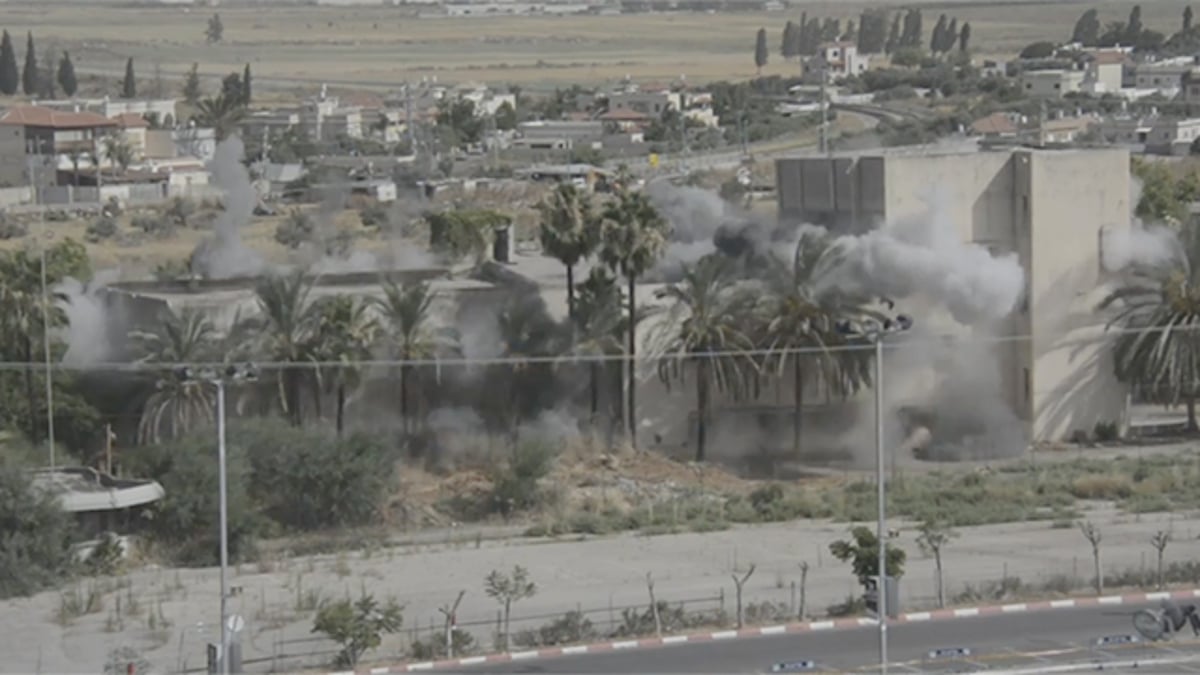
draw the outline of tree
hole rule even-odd
[[[1184,8],[1183,14],[1182,27],[1181,32],[1186,33],[1191,30],[1193,23],[1194,16],[1192,7],[1189,5]]]
[[[452,329],[438,328],[433,325],[432,308],[436,297],[427,283],[406,283],[402,285],[390,278],[383,281],[383,295],[376,302],[384,324],[383,335],[391,358],[399,360],[399,410],[402,423],[408,431],[410,413],[410,381],[419,371],[411,362],[429,360],[455,348],[457,336]]]
[[[1093,8],[1084,12],[1078,20],[1075,25],[1071,41],[1079,43],[1086,47],[1096,46],[1099,41],[1101,25],[1097,10]]]
[[[283,367],[278,371],[279,401],[282,410],[294,426],[300,426],[303,421],[301,394],[308,373],[300,370],[309,359],[313,344],[310,338],[313,325],[313,314],[309,301],[313,280],[303,269],[286,274],[270,275],[262,278],[255,284],[255,294],[260,316],[246,321],[243,330],[252,337],[256,351],[271,362]]]
[[[33,39],[32,32],[27,32],[27,44],[24,67],[22,74],[22,89],[26,96],[34,96],[38,93],[39,77],[39,70],[37,57]]]
[[[839,40],[845,42],[852,42],[857,43],[859,30],[853,19],[848,19],[847,22],[845,31],[840,35]]]
[[[124,77],[122,83],[122,97],[128,99],[136,98],[137,94],[136,78],[134,70],[134,66],[132,57],[127,59]]]
[[[398,632],[403,624],[403,608],[392,599],[382,606],[373,596],[364,594],[356,601],[343,599],[323,605],[317,612],[311,632],[324,634],[341,646],[335,666],[354,669],[363,654],[380,646],[383,635]]]
[[[939,48],[939,52],[944,53],[948,53],[954,49],[958,41],[959,31],[958,22],[956,17],[951,17],[946,29],[943,34],[943,41]]]
[[[205,32],[206,40],[209,44],[215,44],[223,41],[223,25],[219,13],[214,13],[207,22],[206,33]]]
[[[897,12],[893,18],[890,30],[883,50],[888,54],[892,53],[901,46],[901,13]]]
[[[494,121],[496,129],[504,131],[508,131],[516,129],[518,122],[518,117],[517,112],[513,105],[506,101],[498,105],[494,117]]]
[[[959,51],[965,53],[969,50],[969,43],[971,35],[971,26],[969,22],[964,22],[959,35]]]
[[[735,585],[736,603],[736,615],[737,627],[740,631],[744,626],[744,622],[743,605],[742,601],[744,584],[753,574],[757,567],[752,563],[746,573],[740,577],[736,574],[731,575]]]
[[[58,66],[56,79],[64,94],[69,97],[73,97],[77,91],[77,82],[74,67],[68,52],[64,51]]]
[[[864,350],[846,350],[847,338],[835,329],[839,321],[863,315],[861,300],[838,292],[825,292],[824,275],[840,263],[840,252],[827,234],[806,231],[799,237],[790,262],[774,257],[769,261],[765,299],[760,305],[758,315],[758,343],[766,346],[763,368],[781,376],[790,364],[792,369],[793,409],[793,453],[800,455],[804,392],[810,377],[830,395],[844,397],[853,395],[871,381],[870,362]]]
[[[761,76],[762,68],[766,66],[768,61],[769,50],[767,40],[767,36],[765,28],[761,28],[757,31],[754,60],[756,68],[756,72]]]
[[[21,85],[14,48],[9,34],[6,29],[0,38],[0,93],[10,96],[16,94]]]
[[[56,495],[34,486],[25,471],[13,465],[5,463],[0,465],[0,541],[4,541],[4,555],[0,555],[0,598],[31,595],[45,588],[59,584],[70,571],[74,561],[71,544],[74,530],[71,518],[62,508]]]
[[[790,60],[796,56],[795,47],[796,47],[795,38],[797,27],[792,21],[788,20],[783,29],[781,40],[780,55],[786,60]]]
[[[152,391],[143,404],[138,427],[138,442],[142,444],[157,444],[166,439],[178,439],[191,431],[200,423],[211,422],[215,405],[215,393],[209,383],[194,379],[184,379],[177,376],[175,369],[179,363],[203,363],[215,359],[217,343],[215,326],[205,314],[193,308],[186,308],[179,312],[168,310],[159,319],[153,331],[135,331],[130,334],[139,363],[154,367]]]
[[[621,289],[606,269],[598,266],[592,269],[587,279],[579,285],[574,322],[575,330],[574,352],[589,357],[589,380],[590,420],[593,427],[597,424],[599,401],[599,385],[602,369],[608,369],[610,365],[606,359],[603,363],[597,359],[620,354],[625,333],[625,318],[622,313],[623,299]]]
[[[188,105],[196,105],[199,100],[202,93],[200,78],[198,72],[198,63],[193,63],[186,77],[182,90],[183,97]]]
[[[1092,549],[1095,575],[1094,584],[1095,590],[1097,595],[1103,595],[1103,574],[1102,570],[1100,546],[1102,539],[1101,531],[1094,524],[1089,521],[1080,521],[1078,526],[1082,534],[1088,541]]]
[[[563,264],[566,270],[568,318],[573,318],[575,310],[575,290],[574,269],[577,264],[591,255],[600,243],[602,220],[594,210],[589,195],[569,183],[561,183],[538,207],[541,216],[539,234],[542,250]]]
[[[718,253],[702,258],[696,265],[685,268],[682,282],[670,285],[655,294],[657,298],[670,300],[672,320],[664,324],[665,333],[660,349],[666,356],[658,365],[659,376],[668,386],[672,380],[682,380],[687,369],[694,369],[695,377],[697,416],[697,442],[694,461],[705,461],[706,435],[711,405],[710,389],[714,383],[718,390],[729,392],[738,397],[751,388],[756,366],[751,358],[737,353],[753,351],[754,343],[745,329],[754,302],[749,295],[735,292],[733,277],[729,274],[728,259]]]
[[[921,524],[917,541],[918,546],[925,554],[934,556],[938,598],[938,606],[942,609],[945,605],[945,592],[942,559],[942,550],[949,541],[957,536],[957,532],[936,521],[926,521]]]
[[[1127,44],[1136,45],[1142,35],[1144,28],[1141,18],[1142,9],[1140,5],[1134,5],[1130,13],[1126,26],[1123,42]]]
[[[600,258],[614,273],[624,277],[627,282],[627,373],[625,381],[627,392],[626,423],[631,443],[636,447],[636,331],[637,320],[636,299],[636,280],[652,267],[664,248],[669,226],[642,192],[621,191],[604,212],[605,221],[602,227]]]
[[[217,141],[223,140],[233,133],[245,115],[245,109],[237,98],[231,98],[222,93],[214,97],[208,97],[198,102],[197,107],[196,121],[200,126],[213,128]]]
[[[241,102],[243,106],[248,106],[252,101],[252,80],[250,64],[246,63],[241,80]]]
[[[888,38],[888,16],[884,10],[863,10],[860,17],[857,40],[857,46],[860,53],[869,54],[884,53]],[[898,24],[895,29],[898,31]]]
[[[903,23],[903,27],[898,47],[905,48],[917,48],[922,47],[923,21],[920,9],[911,9],[906,12]]]
[[[104,138],[104,153],[107,159],[124,174],[128,169],[134,158],[134,152],[132,147],[122,134],[112,134]]]
[[[1187,409],[1187,430],[1197,432],[1196,400],[1200,393],[1200,335],[1191,328],[1200,321],[1200,232],[1188,226],[1178,232],[1179,243],[1169,258],[1136,265],[1128,271],[1118,287],[1106,296],[1099,305],[1100,310],[1116,309],[1107,327],[1121,330],[1112,347],[1115,373],[1119,380],[1137,387],[1141,395],[1154,402],[1166,405],[1183,402]]]
[[[947,15],[941,14],[932,32],[930,46],[930,51],[934,54],[939,53],[945,42],[945,34],[948,28],[947,21]]]
[[[1164,586],[1164,560],[1165,550],[1172,539],[1171,532],[1159,530],[1151,538],[1151,544],[1156,553],[1156,589],[1161,590]]]
[[[357,386],[361,380],[361,369],[355,363],[370,360],[379,325],[370,312],[370,305],[359,297],[339,294],[321,298],[312,305],[314,326],[311,337],[310,357],[318,363],[317,376],[326,389],[332,390],[335,395],[335,431],[341,437],[345,426],[345,410],[348,390]]]
[[[830,544],[829,550],[834,557],[843,562],[851,562],[854,573],[860,584],[866,587],[870,586],[871,580],[879,576],[879,542],[874,532],[865,526],[857,526],[850,529],[851,540],[839,540]],[[907,555],[903,550],[888,543],[886,547],[886,575],[895,578],[902,577]]]
[[[1057,51],[1057,47],[1054,43],[1046,41],[1042,41],[1029,44],[1022,49],[1019,54],[1019,58],[1033,60],[1050,58]]]
[[[528,570],[517,564],[508,575],[496,570],[491,571],[485,579],[485,594],[500,603],[503,610],[503,625],[505,652],[511,651],[510,613],[512,605],[524,599],[533,597],[537,591],[536,584],[530,580]]]
[[[56,70],[55,51],[49,48],[43,53],[43,58],[39,61],[38,80],[38,96],[50,100],[57,98]]]

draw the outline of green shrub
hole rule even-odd
[[[230,432],[230,442],[248,456],[253,478],[251,494],[265,516],[288,530],[309,530],[367,525],[377,521],[385,491],[392,475],[391,457],[386,447],[373,437],[359,433],[340,439],[330,434],[311,429],[296,429],[279,420],[251,420],[232,425]]]
[[[56,497],[39,490],[31,485],[28,472],[7,465],[0,465],[0,543],[0,598],[30,595],[42,589],[56,585],[69,576],[73,566],[71,543],[74,528],[70,516],[61,509]]]
[[[354,668],[366,650],[377,648],[381,644],[383,635],[398,632],[403,622],[402,608],[393,601],[381,606],[371,595],[365,595],[356,601],[345,599],[327,604],[319,609],[311,632],[324,634],[342,647],[335,660],[335,666]]]
[[[491,510],[505,516],[537,506],[543,503],[545,492],[539,483],[551,470],[556,454],[556,448],[542,441],[534,440],[525,440],[514,445],[508,460],[504,465],[492,471],[491,476],[493,488],[490,496]]]
[[[216,564],[219,560],[218,515],[219,510],[218,489],[219,474],[214,437],[210,431],[162,445],[138,448],[126,456],[126,468],[133,475],[153,477],[163,486],[166,495],[151,509],[150,536],[164,545],[178,564],[204,566]],[[227,481],[229,552],[232,560],[245,560],[252,554],[256,536],[262,532],[263,522],[249,498],[248,486],[252,480],[245,454],[231,443],[227,452]]]
[[[109,216],[101,216],[88,225],[85,232],[85,237],[88,242],[95,243],[112,238],[117,232],[118,226],[116,220]]]
[[[558,618],[536,629],[518,631],[513,638],[513,645],[525,648],[533,648],[594,641],[599,639],[599,634],[591,622],[581,611],[571,611]]]
[[[313,240],[316,227],[314,220],[308,215],[298,209],[293,209],[284,220],[277,225],[274,236],[276,242],[290,249],[295,249]]]

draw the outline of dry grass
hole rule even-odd
[[[414,18],[404,7],[229,6],[220,8],[227,42],[217,48],[203,43],[207,9],[176,7],[120,7],[86,4],[56,5],[5,3],[0,8],[0,23],[16,36],[33,29],[42,49],[52,44],[71,49],[78,69],[119,75],[126,57],[134,56],[143,78],[151,75],[153,63],[160,63],[164,77],[177,78],[195,61],[203,72],[217,76],[250,61],[261,83],[265,78],[326,81],[333,85],[394,86],[406,78],[434,76],[453,81],[511,82],[538,89],[575,82],[599,82],[629,75],[640,80],[669,80],[685,74],[692,81],[745,78],[754,75],[752,52],[755,30],[766,26],[775,42],[784,22],[800,13],[678,14],[577,17]],[[967,0],[946,11],[972,24],[975,45],[987,54],[1009,54],[1035,40],[1068,38],[1075,19],[1088,5],[1074,2],[1012,3]],[[1145,24],[1168,33],[1176,28],[1185,0],[1161,0],[1143,4]],[[866,4],[854,1],[841,3],[804,2],[810,14],[855,16]],[[1101,21],[1124,20],[1134,2],[1125,0],[1103,4]],[[780,61],[774,49],[765,74],[794,74],[797,65]],[[926,9],[926,33],[931,29],[939,9]]]

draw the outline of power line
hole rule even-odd
[[[413,359],[384,358],[349,361],[310,360],[282,361],[249,357],[219,361],[99,361],[87,363],[55,363],[55,369],[63,371],[153,372],[176,368],[219,369],[237,362],[251,362],[261,370],[322,369],[389,367],[401,366],[418,367],[434,367],[593,363],[610,363],[627,362],[631,359],[623,353],[599,354],[581,353],[481,356],[453,356]],[[655,350],[643,351],[633,357],[634,362],[657,362],[682,359],[775,358],[797,355],[819,355],[874,350],[874,346],[867,342],[817,347],[764,348],[683,352]],[[952,334],[919,336],[909,333],[895,335],[885,341],[885,350],[901,351],[907,348],[934,347],[953,350],[957,347],[976,346],[997,346],[1031,341],[1034,336],[1030,334],[999,336],[956,336]],[[1090,327],[1103,332],[1093,337],[1067,339],[1054,342],[1053,349],[1059,349],[1101,344],[1123,335],[1169,332],[1187,333],[1200,331],[1200,324],[1175,327],[1131,328],[1104,329],[1101,325]],[[42,362],[0,361],[0,371],[20,371],[42,365]]]

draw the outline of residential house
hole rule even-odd
[[[527,148],[533,150],[570,150],[579,145],[591,146],[602,141],[604,134],[604,123],[598,120],[578,121],[539,121],[520,122],[517,127],[517,136],[513,141],[513,146]]]
[[[601,191],[606,190],[612,173],[606,170],[587,164],[566,164],[568,165],[537,166],[517,171],[517,176],[536,182],[567,182],[583,189]]]
[[[634,110],[624,109],[626,110],[610,110],[602,114],[598,118],[604,125],[607,130],[613,130],[625,133],[635,133],[642,132],[652,123],[653,119],[650,115]]]
[[[85,166],[102,154],[104,138],[118,130],[119,126],[116,121],[93,112],[65,112],[37,106],[20,105],[9,109],[0,118],[0,127],[20,127],[26,153],[36,157],[37,169],[33,172],[39,187],[47,187],[59,184],[58,173],[62,171],[74,171],[81,163]]]
[[[1087,57],[1085,71],[1088,75],[1088,80],[1091,84],[1091,94],[1117,93],[1122,89],[1124,68],[1129,57],[1125,51],[1117,49],[1108,49],[1092,51]]]
[[[106,97],[98,99],[82,99],[34,101],[34,105],[66,112],[93,112],[109,118],[127,114],[135,114],[155,122],[154,126],[173,127],[178,123],[177,108],[177,100],[172,98],[156,99],[113,99]]]
[[[1023,72],[1020,76],[1020,86],[1027,96],[1034,98],[1062,98],[1065,94],[1081,92],[1086,75],[1085,71],[1078,70],[1052,69],[1050,70],[1036,70]]]
[[[469,100],[473,103],[476,116],[483,117],[489,117],[495,115],[500,108],[506,104],[515,110],[516,106],[516,94],[495,92],[483,84],[471,84],[455,89],[454,94],[458,100]]]
[[[1098,125],[1097,129],[1102,139],[1108,143],[1131,146],[1138,146],[1146,144],[1157,118],[1153,116],[1117,116],[1104,119]]]
[[[1070,144],[1075,142],[1094,125],[1098,123],[1098,118],[1090,115],[1083,115],[1079,116],[1062,116],[1041,121],[1033,131],[1033,143],[1041,146]]]
[[[245,118],[241,125],[244,134],[262,138],[282,133],[293,128],[299,128],[315,141],[329,143],[344,137],[355,139],[364,138],[363,109],[358,106],[343,105],[337,97],[327,96],[323,88],[321,95],[304,102],[301,106],[254,112]]]
[[[1200,118],[1162,117],[1156,120],[1145,137],[1144,143],[1146,153],[1179,156],[1185,156],[1190,154],[1193,143],[1200,139]]]
[[[658,118],[669,108],[678,111],[682,110],[682,102],[680,93],[664,89],[644,91],[632,87],[624,90],[611,93],[608,97],[608,111],[634,111],[653,118]]]
[[[815,55],[804,60],[803,65],[803,75],[806,80],[820,80],[823,72],[828,80],[837,80],[858,75],[866,71],[869,66],[869,57],[858,53],[856,44],[852,42],[832,42],[820,45]]]
[[[1200,103],[1200,68],[1193,67],[1184,73],[1181,78],[1179,97],[1182,102],[1193,104]]]
[[[1175,97],[1180,91],[1184,77],[1197,65],[1192,57],[1186,57],[1139,63],[1135,65],[1133,74],[1134,88],[1141,90],[1155,91],[1167,97]]]
[[[999,139],[1016,138],[1020,130],[1018,124],[1021,120],[1012,114],[1003,112],[997,112],[972,122],[971,129],[973,135],[980,136],[986,139]]]

